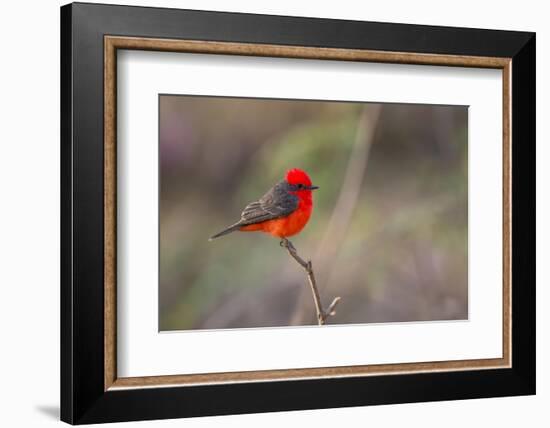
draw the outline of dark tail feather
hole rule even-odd
[[[240,223],[236,223],[230,226],[218,233],[214,235],[209,238],[209,241],[211,241],[217,238],[233,232],[237,230],[241,227],[241,224]]]

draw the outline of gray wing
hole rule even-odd
[[[251,203],[246,206],[241,215],[240,225],[247,225],[283,217],[288,216],[297,209],[299,202],[298,197],[288,192],[288,185],[285,180],[278,183],[261,198],[257,201]]]

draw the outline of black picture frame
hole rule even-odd
[[[535,33],[244,14],[75,3],[61,7],[61,420],[76,424],[355,406],[535,394],[535,187]],[[512,368],[441,372],[355,377],[118,390],[104,390],[104,181],[104,126],[104,35],[358,49],[435,54],[501,57],[512,58],[512,270]]]

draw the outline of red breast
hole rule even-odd
[[[242,227],[240,230],[245,231],[262,231],[279,238],[290,237],[300,232],[305,226],[309,220],[313,206],[310,196],[309,201],[301,200],[298,207],[294,212],[287,216],[282,218],[267,221]]]

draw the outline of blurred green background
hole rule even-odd
[[[316,324],[314,305],[304,272],[273,237],[259,233],[233,233],[209,243],[208,237],[239,219],[243,206],[260,197],[292,167],[306,169],[319,189],[314,194],[314,209],[310,222],[302,232],[291,239],[302,258],[311,258],[325,308],[335,296],[342,296],[336,315],[327,321],[331,324],[466,319],[468,311],[467,246],[467,107],[253,99],[160,95],[160,263],[159,330],[212,329]]]

